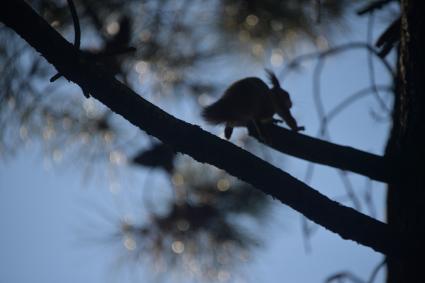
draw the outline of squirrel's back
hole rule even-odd
[[[261,79],[254,77],[250,77],[238,81],[232,84],[225,92],[221,98],[209,106],[205,107],[202,113],[203,118],[210,123],[215,124],[230,122],[241,122],[250,120],[255,117],[256,117],[257,113],[261,113],[262,109],[260,109],[264,104],[264,100],[269,100],[269,88]]]

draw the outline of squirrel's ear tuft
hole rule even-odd
[[[280,84],[277,78],[274,73],[270,70],[269,69],[265,69],[266,72],[268,76],[270,81],[272,84],[274,88],[280,88]]]

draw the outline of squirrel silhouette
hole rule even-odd
[[[208,122],[212,124],[225,124],[225,138],[230,139],[234,127],[239,127],[248,126],[249,123],[254,123],[259,136],[263,136],[260,129],[260,124],[273,122],[273,116],[277,113],[293,131],[299,131],[304,130],[304,127],[299,127],[295,119],[292,115],[290,111],[292,104],[289,94],[286,90],[282,89],[278,80],[272,71],[266,70],[272,86],[271,88],[264,82],[260,79],[255,77],[249,77],[237,81],[227,88],[222,97],[212,104],[204,108],[202,114],[203,118]]]

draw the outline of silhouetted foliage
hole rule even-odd
[[[134,156],[132,160],[135,164],[153,168],[158,167],[164,169],[167,173],[172,173],[174,166],[174,162],[175,154],[170,147],[164,144],[159,143],[154,145],[150,148],[142,151]]]
[[[295,37],[306,37],[315,40],[317,36],[323,33],[325,28],[328,34],[331,29],[336,27],[335,21],[338,21],[345,11],[349,9],[352,1],[339,1],[335,0],[318,2],[314,1],[306,0],[299,1],[295,0],[281,1],[267,0],[263,1],[225,0],[222,9],[223,25],[226,31],[236,32],[243,37],[255,39],[270,39],[284,44],[288,40],[294,42]]]
[[[250,250],[259,244],[259,240],[253,232],[240,222],[241,217],[255,219],[262,222],[269,206],[269,199],[263,194],[249,186],[209,167],[196,165],[191,162],[181,164],[171,178],[173,194],[173,201],[169,202],[164,212],[157,212],[153,209],[149,211],[149,220],[142,224],[122,223],[122,230],[123,244],[135,258],[145,258],[144,264],[160,272],[170,268],[182,269],[191,277],[202,279],[218,280],[223,270],[231,276],[233,267],[249,259]]]

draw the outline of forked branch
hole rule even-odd
[[[263,126],[271,143],[268,143],[267,145],[283,153],[316,163],[333,167],[339,169],[349,171],[363,175],[375,180],[385,182],[396,182],[398,176],[393,172],[395,171],[391,166],[392,162],[380,156],[346,146],[336,144],[294,132],[272,124]],[[249,134],[262,142],[255,130],[250,128]]]

